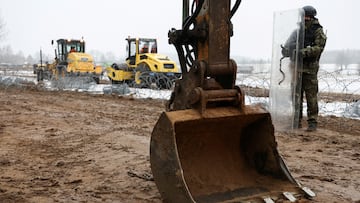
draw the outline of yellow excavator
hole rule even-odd
[[[45,79],[59,79],[59,77],[73,77],[75,81],[78,77],[88,77],[92,79],[98,84],[102,73],[102,67],[95,65],[93,56],[85,52],[85,41],[82,39],[79,40],[75,39],[57,39],[57,49],[55,49],[55,59],[53,63],[47,63],[43,64],[41,59],[40,65],[34,64],[34,72],[37,76],[37,80],[41,81]],[[52,40],[51,44],[54,45],[54,41]]]
[[[259,105],[244,105],[244,93],[239,87],[235,85],[237,66],[234,60],[230,59],[230,38],[233,34],[231,19],[242,1],[237,0],[231,4],[231,0],[195,0],[190,4],[189,0],[183,0],[183,24],[181,30],[171,29],[169,33],[169,43],[173,44],[178,52],[181,68],[182,78],[176,81],[171,97],[167,104],[166,111],[161,114],[152,132],[150,146],[150,158],[151,168],[155,182],[164,202],[180,203],[191,202],[291,202],[311,200],[315,195],[310,189],[301,185],[293,178],[278,151],[271,116],[269,112]]]
[[[124,83],[124,82],[131,86],[147,88],[154,84],[161,89],[168,89],[172,87],[172,82],[182,76],[176,63],[167,56],[162,54],[159,54],[157,48],[157,40],[153,38],[131,38],[129,37],[126,39],[127,43],[126,50],[127,54],[126,63],[120,64],[113,63],[110,67],[107,67],[108,77],[113,84]]]

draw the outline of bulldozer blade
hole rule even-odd
[[[153,130],[150,145],[150,163],[155,182],[160,192],[164,202],[247,202],[260,202],[283,199],[288,200],[284,194],[290,194],[297,198],[305,195],[298,183],[294,180],[277,150],[273,127],[270,114],[259,106],[247,106],[241,111],[234,107],[220,107],[207,109],[202,115],[197,111],[193,109],[163,112]]]

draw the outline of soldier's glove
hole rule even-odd
[[[282,50],[281,51],[282,55],[285,57],[289,57],[290,56],[290,52],[288,48],[284,47],[281,45]]]
[[[300,50],[300,52],[303,58],[304,57],[305,58],[309,56],[309,52],[310,52],[308,48],[304,48]]]

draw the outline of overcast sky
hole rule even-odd
[[[87,50],[98,50],[105,53],[112,52],[120,57],[124,57],[125,47],[125,40],[126,36],[137,37],[153,37],[158,39],[158,51],[164,53],[175,53],[175,48],[167,43],[167,32],[173,27],[177,29],[181,28],[182,0],[133,0],[129,1],[121,0],[22,0],[0,0],[0,16],[6,25],[7,36],[0,46],[10,45],[15,53],[21,50],[25,55],[37,53],[41,46],[44,53],[53,54],[53,49],[50,42],[59,38],[84,38],[87,44]],[[273,20],[273,12],[299,8],[306,5],[313,5],[317,10],[319,20],[328,36],[326,50],[343,49],[360,49],[360,29],[359,25],[360,15],[360,0],[261,0],[243,0],[232,21],[234,26],[234,35],[231,39],[231,54],[256,58],[270,58],[272,50]]]

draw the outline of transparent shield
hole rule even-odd
[[[299,122],[299,105],[301,105],[300,97],[301,89],[301,78],[302,62],[299,50],[303,48],[304,36],[304,14],[302,9],[292,10],[282,11],[274,13],[273,37],[272,58],[271,72],[270,91],[270,111],[276,131],[281,131],[292,130],[298,126]]]

